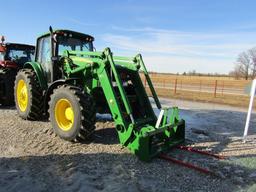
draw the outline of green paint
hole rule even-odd
[[[36,74],[41,87],[44,89],[48,88],[47,87],[47,82],[45,78],[44,72],[40,64],[41,63],[33,62],[28,62],[24,64],[23,68],[30,68],[34,70]]]
[[[114,56],[110,49],[106,48],[103,52],[85,51],[71,51],[65,50],[54,64],[62,73],[62,78],[66,79],[71,78],[80,78],[79,86],[84,87],[85,92],[98,95],[103,94],[103,96],[95,97],[96,103],[101,103],[101,108],[105,109],[109,109],[115,123],[120,143],[124,146],[128,147],[132,153],[136,154],[141,160],[148,161],[155,156],[163,151],[184,141],[185,127],[185,122],[179,118],[179,112],[177,107],[169,108],[165,109],[164,115],[159,127],[157,129],[155,126],[157,119],[149,100],[139,74],[139,69],[143,72],[158,108],[160,109],[161,105],[158,98],[150,78],[140,54],[134,57],[130,57]],[[25,67],[31,67],[36,71],[40,84],[45,91],[48,87],[46,77],[39,63],[36,62],[26,63]],[[38,41],[42,38],[49,36],[51,34],[47,33],[39,37]],[[61,34],[62,30],[56,30],[54,33]],[[78,34],[77,32],[68,31],[69,34]],[[88,35],[79,34],[82,39]],[[65,33],[68,30],[63,30]],[[51,50],[55,51],[53,47]],[[55,55],[53,52],[51,55]]]

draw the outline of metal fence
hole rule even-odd
[[[151,79],[153,83],[155,88],[159,88],[172,90],[174,94],[175,94],[180,91],[186,91],[204,93],[211,93],[215,98],[217,94],[219,95],[223,95],[227,94],[248,96],[248,95],[249,94],[245,93],[245,88],[250,82],[232,80],[198,80],[180,79],[176,78],[172,79],[166,79],[160,78],[162,79],[151,77]],[[144,78],[144,86],[147,87],[147,83]]]

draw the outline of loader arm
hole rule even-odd
[[[115,124],[116,129],[118,133],[119,140],[122,145],[127,147],[141,159],[147,161],[158,154],[172,146],[176,145],[184,141],[184,135],[185,121],[179,119],[178,108],[174,107],[169,109],[162,109],[158,98],[143,61],[141,55],[138,55],[134,58],[114,56],[109,48],[107,48],[102,52],[91,52],[69,51],[64,51],[63,56],[72,60],[72,63],[66,62],[67,75],[70,77],[73,75],[80,76],[85,80],[93,77],[91,84],[85,85],[86,89],[93,90],[97,86],[102,88],[104,94]],[[157,118],[152,107],[147,95],[139,74],[139,68],[141,68],[146,78],[156,104],[158,108],[163,110],[162,114]],[[76,55],[84,55],[79,59]]]

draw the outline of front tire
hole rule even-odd
[[[96,113],[95,109],[95,105],[91,96],[83,91],[77,87],[72,86],[68,85],[63,85],[58,88],[54,90],[49,103],[49,108],[50,120],[54,131],[57,135],[63,139],[71,141],[84,141],[93,133],[95,129]]]
[[[33,120],[37,120],[41,118],[43,113],[43,93],[38,81],[36,74],[33,70],[29,69],[21,69],[23,70],[19,71],[16,77],[15,84],[14,93],[15,91],[15,100],[17,111],[20,117],[24,119]]]

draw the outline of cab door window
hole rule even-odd
[[[4,61],[5,60],[4,57],[5,56],[4,52],[0,52],[0,61]]]
[[[44,71],[48,81],[49,83],[51,80],[51,69],[52,65],[51,60],[51,48],[50,37],[43,37],[45,38],[41,38],[38,43],[38,47],[37,62],[39,62],[41,65]]]

